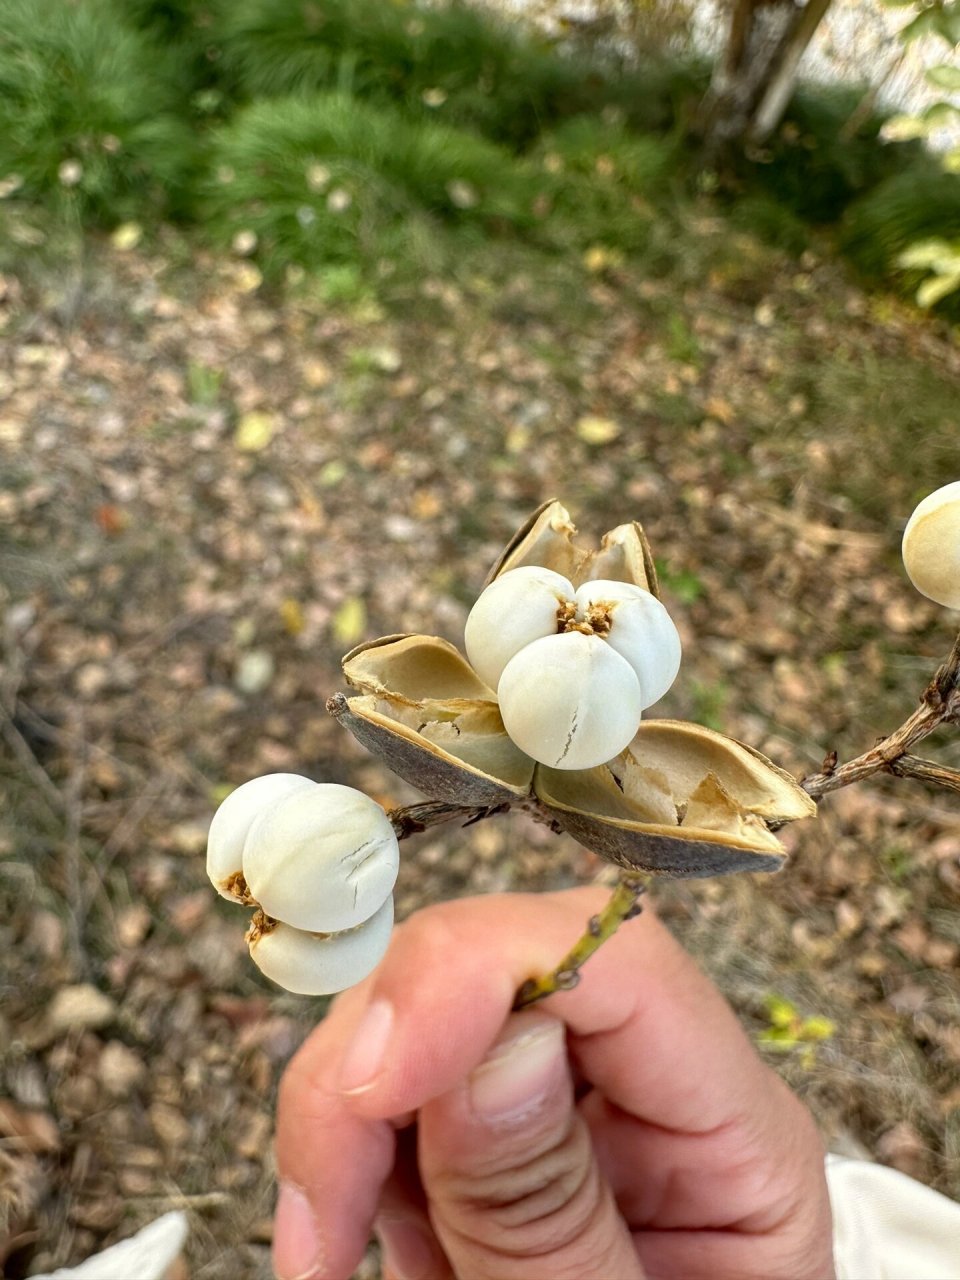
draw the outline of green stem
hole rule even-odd
[[[521,985],[516,994],[513,1009],[518,1010],[526,1008],[558,991],[571,989],[579,983],[581,966],[617,931],[621,924],[639,914],[642,909],[639,899],[646,889],[646,883],[635,877],[623,875],[609,900],[600,913],[591,917],[584,933],[550,974],[537,978],[530,978]]]

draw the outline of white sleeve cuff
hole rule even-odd
[[[960,1204],[888,1167],[828,1154],[826,1161],[826,1172],[834,1223],[834,1254],[838,1280],[960,1280]]]

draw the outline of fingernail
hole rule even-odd
[[[304,1193],[292,1183],[281,1182],[274,1219],[273,1252],[273,1267],[278,1280],[312,1280],[320,1275],[322,1260],[322,1245],[312,1209]]]
[[[363,1016],[345,1053],[340,1069],[339,1086],[341,1092],[349,1094],[360,1092],[372,1085],[382,1066],[393,1027],[394,1017],[392,1005],[383,998],[373,1001]]]
[[[375,1228],[382,1250],[383,1271],[388,1272],[399,1280],[423,1280],[435,1271],[436,1259],[433,1245],[422,1230],[411,1219],[382,1217],[376,1220]]]
[[[490,1057],[474,1070],[469,1079],[469,1097],[474,1111],[483,1120],[500,1122],[520,1119],[538,1107],[563,1078],[565,1053],[563,1024],[555,1022],[495,1047]]]

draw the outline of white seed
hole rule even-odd
[[[498,688],[500,710],[507,733],[522,751],[541,763],[560,769],[588,769],[612,759],[631,741],[640,723],[643,699],[639,680],[629,663],[601,637],[573,631],[541,638],[523,648],[505,667]]]
[[[491,689],[496,689],[505,666],[520,650],[534,641],[558,633],[558,610],[563,603],[573,601],[574,589],[571,583],[560,574],[541,566],[525,566],[506,572],[494,580],[479,596],[468,617],[465,629],[465,648],[472,666]]]
[[[634,584],[617,581],[594,580],[586,582],[576,592],[579,618],[587,618],[589,610],[598,608],[610,615],[610,629],[605,638],[612,648],[628,661],[639,679],[643,695],[643,709],[655,704],[675,682],[681,663],[681,643],[677,629],[664,605],[651,593]]]
[[[357,927],[344,932],[322,935],[302,931],[284,924],[279,924],[265,932],[256,931],[249,945],[251,957],[263,973],[275,983],[291,992],[307,995],[333,994],[356,984],[369,975],[386,953],[392,931],[394,910],[392,894],[373,916]]]
[[[902,543],[902,558],[909,578],[919,592],[937,603],[953,609],[960,609],[960,480],[940,488],[923,499],[912,513],[905,530]]]
[[[233,886],[242,871],[242,856],[243,846],[251,825],[265,807],[294,791],[316,785],[312,780],[295,774],[275,773],[252,779],[229,794],[216,811],[209,830],[207,852],[207,874],[220,895],[232,901],[243,901]]]
[[[243,876],[254,899],[268,915],[284,923],[309,932],[332,932],[352,928],[372,916],[392,892],[399,866],[399,849],[396,834],[383,809],[361,791],[336,784],[315,784],[307,789],[298,789],[263,810],[251,825],[244,845],[242,860]]]

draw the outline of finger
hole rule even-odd
[[[779,1230],[795,1216],[800,1224],[818,1229],[815,1213],[796,1214],[801,1205],[812,1211],[815,1190],[820,1187],[822,1204],[826,1205],[822,1142],[808,1111],[782,1082],[771,1072],[765,1091],[757,1094],[753,1111],[739,1123],[700,1134],[681,1133],[629,1117],[595,1091],[581,1101],[580,1110],[589,1129],[602,1167],[615,1193],[620,1210],[633,1229],[652,1225],[671,1232],[693,1227],[761,1234]],[[772,1164],[780,1170],[776,1180],[769,1178]]]
[[[550,971],[606,899],[605,891],[595,888],[540,896],[504,895],[445,903],[418,913],[397,930],[386,961],[370,981],[368,1008],[344,1057],[340,1081],[356,1113],[376,1118],[419,1107],[428,1099],[450,1089],[478,1064],[502,1026],[518,985],[530,975]],[[625,926],[589,960],[578,987],[551,998],[550,1007],[571,1028],[571,1054],[584,1075],[627,1113],[690,1133],[711,1130],[752,1106],[757,1089],[765,1082],[764,1070],[723,998],[651,914]]]
[[[583,1280],[589,1277],[642,1280],[643,1272],[629,1233],[597,1164],[587,1127],[576,1111],[563,1022],[537,1010],[511,1015],[488,1054],[464,1082],[424,1106],[420,1114],[420,1168],[434,1226],[456,1275],[478,1280]]]
[[[337,1068],[343,1045],[359,1018],[363,1005],[339,1000],[325,1021],[317,1028],[289,1065],[281,1084],[277,1116],[276,1155],[280,1185],[274,1229],[273,1259],[277,1280],[301,1280],[322,1275],[327,1280],[350,1280],[365,1250],[382,1186],[393,1165],[397,1136],[389,1120],[367,1120],[348,1111],[336,1085]]]
[[[420,1180],[417,1158],[417,1127],[413,1124],[398,1134],[396,1156],[393,1171],[382,1187],[374,1229],[380,1244],[384,1280],[402,1280],[407,1277],[415,1277],[419,1280],[453,1280],[453,1275],[430,1221],[425,1193]]]

